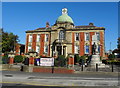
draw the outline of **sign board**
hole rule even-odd
[[[40,58],[40,66],[54,66],[54,58]]]

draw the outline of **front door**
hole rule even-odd
[[[58,55],[62,55],[62,46],[57,46],[57,49]]]

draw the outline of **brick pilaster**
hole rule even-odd
[[[104,50],[104,40],[103,36],[104,38],[103,32],[100,32],[100,46],[101,44],[100,49],[100,56],[103,56]]]
[[[26,48],[25,53],[28,53],[28,46],[29,38],[29,34],[27,34],[26,37]]]
[[[79,52],[80,56],[83,56],[84,54],[84,45],[85,41],[84,36],[84,32],[80,32],[80,54]]]
[[[40,37],[41,38],[40,41],[40,55],[43,55],[44,51],[44,46],[45,34],[41,34]]]
[[[33,34],[32,48],[35,52],[36,50],[36,44],[37,34]]]
[[[75,37],[74,39],[74,33],[72,33],[72,53],[74,53],[74,41]]]

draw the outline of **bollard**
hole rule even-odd
[[[83,71],[83,65],[82,63],[81,71]]]
[[[54,66],[52,66],[52,73],[54,73]]]
[[[112,63],[112,72],[114,72],[113,65]]]
[[[96,64],[96,71],[98,71],[98,64]]]
[[[23,67],[22,65],[20,71],[23,71]]]

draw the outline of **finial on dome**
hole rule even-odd
[[[67,14],[67,8],[63,8],[62,10],[62,14]]]

